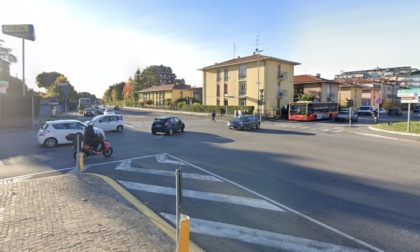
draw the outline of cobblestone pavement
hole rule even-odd
[[[0,184],[0,251],[176,251],[174,228],[168,228],[153,217],[151,211],[145,214],[133,205],[130,199],[125,197],[101,176],[90,174],[67,174],[58,176],[34,179]]]

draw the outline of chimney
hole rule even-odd
[[[318,72],[316,75],[317,78],[320,78],[321,76],[320,72],[319,74]]]

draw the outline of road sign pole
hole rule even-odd
[[[25,88],[26,90],[25,85],[25,39],[22,39],[22,59],[23,57],[22,66],[23,71],[22,74],[23,90],[23,96],[25,96]]]

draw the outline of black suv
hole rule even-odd
[[[176,131],[180,131],[183,132],[185,128],[185,124],[178,118],[174,116],[162,116],[154,119],[153,123],[151,128],[152,134],[156,134],[158,132],[162,132],[171,135]]]

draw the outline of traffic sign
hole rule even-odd
[[[35,40],[34,27],[32,24],[24,24],[22,25],[2,25],[2,32],[5,34],[20,38],[34,41]]]
[[[9,86],[9,82],[4,80],[0,80],[0,88],[8,88]]]
[[[376,100],[377,105],[378,104],[382,104],[383,100],[379,98],[379,99]]]

